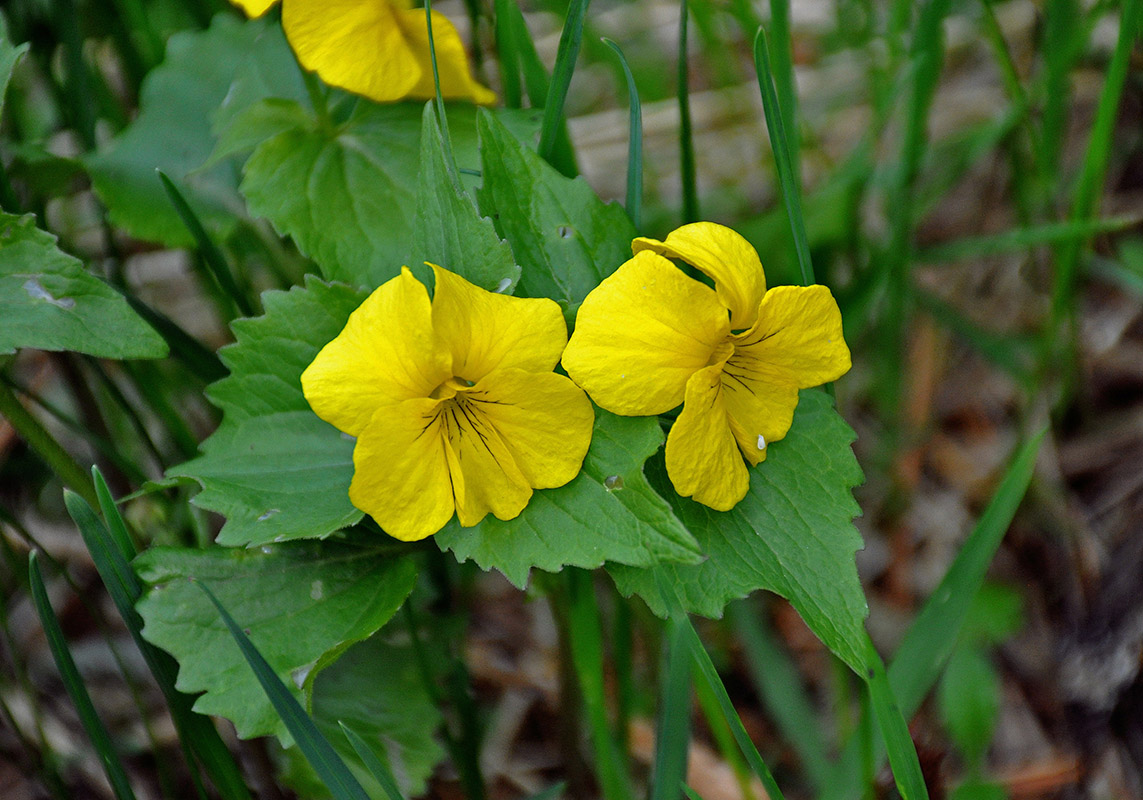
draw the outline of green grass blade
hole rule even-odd
[[[684,627],[684,636],[694,664],[700,677],[714,694],[722,711],[723,716],[747,762],[760,780],[770,800],[782,800],[783,796],[773,776],[750,739],[706,650],[692,624],[683,617],[680,622]]]
[[[456,165],[444,102],[441,90],[438,64],[436,54],[432,23],[432,0],[425,0],[424,6],[427,32],[433,76],[435,95],[435,110],[439,124],[445,164],[452,176],[456,179]]]
[[[794,176],[800,176],[800,145],[798,133],[797,112],[798,105],[793,66],[792,37],[790,14],[790,0],[770,0],[772,39],[769,43],[769,55],[779,103],[786,131],[790,134],[788,141],[790,159]]]
[[[915,296],[918,305],[936,321],[975,349],[994,365],[1021,382],[1028,384],[1032,379],[1036,350],[1036,340],[1028,336],[993,332],[982,328],[937,296],[925,291],[916,291]]]
[[[681,0],[678,60],[677,93],[680,121],[679,133],[680,147],[680,164],[682,183],[683,207],[683,223],[690,223],[700,220],[693,136],[689,98],[688,9],[688,0]]]
[[[495,30],[495,38],[501,82],[505,105],[510,108],[520,108],[522,104],[521,63],[520,53],[509,7],[515,7],[513,0],[494,0]]]
[[[727,610],[730,621],[744,650],[753,684],[765,707],[770,713],[786,741],[790,743],[799,756],[806,776],[815,789],[820,789],[827,779],[829,768],[826,746],[821,734],[819,721],[793,662],[771,633],[767,621],[756,605],[747,599],[730,605]]]
[[[1104,181],[1111,150],[1116,118],[1125,83],[1132,50],[1143,16],[1143,0],[1125,0],[1122,8],[1118,38],[1101,93],[1080,174],[1073,196],[1071,216],[1073,223],[1087,221],[1094,215]],[[1078,267],[1084,240],[1071,240],[1059,253],[1053,289],[1052,316],[1053,326],[1044,332],[1049,345],[1059,335],[1058,324],[1074,310]]]
[[[563,109],[579,52],[582,44],[584,20],[589,0],[571,0],[560,41],[545,104],[538,153],[551,164],[557,141],[558,133],[563,122]]]
[[[682,789],[688,800],[704,800],[701,796],[687,785],[684,784]]]
[[[666,624],[666,636],[659,694],[659,712],[656,724],[655,752],[650,785],[650,800],[677,800],[686,779],[691,723],[691,660],[686,638],[685,621],[671,617]]]
[[[775,90],[764,29],[760,27],[754,39],[754,58],[764,109],[764,113],[781,189],[791,227],[792,235],[803,284],[808,286],[815,284],[815,279],[801,205],[799,177],[795,171],[791,153],[791,144]]]
[[[943,579],[909,627],[888,669],[889,686],[904,717],[912,716],[936,681],[950,654],[973,599],[1029,485],[1041,443],[1046,431],[1041,431],[1016,452],[990,502]],[[884,754],[883,745],[876,740],[873,745],[874,751],[869,759],[862,756],[863,737],[858,736],[849,741],[824,790],[823,797],[836,800],[861,796],[862,764],[866,759],[877,765]]]
[[[624,763],[612,737],[607,715],[601,623],[595,596],[592,573],[569,567],[566,571],[570,602],[568,625],[574,667],[588,715],[602,795],[609,800],[634,800],[634,795]]]
[[[401,792],[391,771],[362,737],[339,720],[338,724],[349,742],[362,761],[381,786],[390,800],[403,800]]]
[[[640,230],[643,189],[643,178],[642,123],[641,104],[637,87],[628,63],[618,45],[610,39],[601,39],[616,55],[621,65],[627,84],[630,112],[626,199],[625,207],[637,232]]]
[[[914,260],[919,263],[945,263],[984,259],[1008,253],[1019,252],[1038,246],[1078,242],[1095,235],[1125,230],[1139,224],[1140,216],[1131,215],[1092,220],[1076,220],[1019,228],[998,234],[976,237],[968,237],[932,246],[917,252]]]
[[[210,383],[225,377],[229,372],[217,355],[167,317],[130,294],[125,294],[128,304],[163,337],[170,349],[171,356],[182,362],[197,378],[205,383]]]
[[[335,800],[369,800],[368,796],[330,744],[320,732],[313,721],[274,672],[272,668],[205,583],[195,581],[216,608],[248,663],[298,746]]]
[[[29,557],[29,580],[33,603],[40,618],[50,650],[58,668],[66,690],[76,707],[82,724],[97,751],[105,773],[118,800],[134,800],[135,796],[132,790],[125,771],[108,733],[97,713],[91,699],[68,648],[66,639],[49,601],[39,566],[36,552],[32,551]]]
[[[1078,57],[1087,44],[1086,27],[1083,23],[1079,0],[1046,0],[1043,13],[1043,41],[1040,48],[1044,58],[1043,106],[1040,113],[1041,126],[1039,176],[1044,192],[1050,192],[1058,180],[1072,92],[1070,74]]]
[[[891,688],[884,666],[871,641],[867,639],[867,683],[871,709],[882,735],[898,791],[904,800],[927,800],[928,794],[915,746],[909,733],[907,725]]]
[[[246,317],[256,316],[256,312],[246,295],[239,288],[225,258],[177,187],[165,173],[156,169],[168,198],[185,226],[191,234],[213,278],[231,303]]]
[[[193,766],[197,758],[223,797],[229,800],[248,800],[251,796],[234,758],[209,719],[192,710],[193,698],[175,689],[177,666],[170,656],[142,638],[142,620],[134,609],[143,589],[127,559],[134,554],[134,546],[102,476],[97,469],[93,469],[96,491],[109,526],[105,526],[81,497],[65,491],[65,505],[78,528],[99,574],[128,630],[166,699],[189,765]]]

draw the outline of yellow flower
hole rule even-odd
[[[456,513],[461,525],[474,526],[490,512],[500,519],[513,519],[526,507],[534,488],[553,488],[571,481],[579,471],[591,438],[594,414],[590,401],[568,378],[552,372],[568,339],[560,307],[552,300],[520,298],[490,293],[436,265],[434,299],[407,268],[373,292],[350,316],[343,331],[320,351],[301,377],[304,396],[318,416],[355,438],[354,473],[348,496],[355,506],[371,515],[390,535],[409,542],[435,534]]]
[[[798,390],[833,381],[850,369],[850,355],[842,335],[841,315],[829,290],[823,286],[800,287],[784,286],[766,290],[764,273],[755,249],[738,233],[714,223],[702,222],[679,227],[663,241],[641,238],[633,240],[634,256],[590,293],[580,307],[574,331],[562,360],[567,373],[602,407],[620,415],[654,415],[684,405],[668,435],[665,455],[668,474],[678,493],[718,510],[730,510],[747,492],[750,478],[742,457],[753,466],[765,459],[767,445],[786,436],[798,399]],[[715,289],[685,275],[667,257],[687,261],[712,279]]]
[[[283,0],[282,20],[284,31],[300,62],[305,68],[318,73],[325,82],[380,102],[393,102],[409,98],[426,100],[436,96],[424,9],[413,9],[409,0]],[[470,73],[464,48],[458,33],[446,16],[433,11],[433,35],[442,95],[446,99],[467,99],[480,104],[495,103],[495,94],[477,82]],[[279,0],[231,0],[253,18],[265,13]]]

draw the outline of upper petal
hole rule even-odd
[[[663,241],[640,237],[633,241],[633,252],[651,250],[671,258],[678,258],[694,266],[714,280],[718,296],[731,313],[731,330],[747,329],[753,325],[766,289],[764,272],[756,251],[745,238],[730,228],[712,222],[696,222],[677,228]]]
[[[431,264],[437,278],[432,304],[433,326],[442,343],[451,350],[454,374],[475,383],[495,369],[516,368],[537,372],[550,372],[558,361],[567,341],[567,327],[559,306],[548,298],[521,298],[489,292],[443,268]]]
[[[851,365],[850,354],[843,337],[841,314],[828,287],[815,285],[808,287],[784,286],[768,290],[760,306],[758,320],[753,328],[735,338],[735,360],[741,369],[762,380],[804,388],[816,386],[835,380],[848,371]]]
[[[554,488],[570,482],[579,472],[592,437],[594,410],[585,393],[566,377],[552,372],[537,374],[507,368],[493,373],[465,393],[465,398],[478,407],[500,435],[521,472],[533,488]]]
[[[343,331],[324,347],[301,376],[303,393],[317,415],[346,433],[356,436],[368,425],[380,405],[416,397],[427,398],[436,387],[452,376],[451,357],[433,334],[430,302],[425,287],[404,267],[401,274],[379,287],[350,316]]]
[[[490,512],[500,519],[511,519],[519,515],[532,495],[532,488],[517,466],[511,453],[480,404],[469,402],[465,393],[442,405],[441,422],[452,458],[450,464],[453,482],[459,489],[454,493],[458,520],[462,526],[475,526]]]
[[[432,32],[442,97],[446,99],[467,99],[479,104],[488,105],[496,102],[496,95],[473,78],[462,41],[456,29],[448,18],[437,11],[432,11]],[[419,8],[397,12],[397,18],[406,40],[414,51],[423,67],[420,80],[408,93],[409,97],[425,100],[435,97],[435,89],[425,12]]]
[[[405,541],[415,541],[434,534],[449,521],[455,509],[454,493],[448,464],[441,412],[442,401],[418,398],[382,406],[360,435],[354,449],[354,473],[349,492],[351,503],[374,518],[388,534]]]
[[[639,252],[586,296],[578,312],[575,329],[561,360],[569,375],[601,406],[621,415],[659,414],[676,406],[684,399],[688,378],[708,364],[713,354],[730,332],[725,308],[710,288],[686,276],[667,259],[652,252]]]
[[[266,13],[279,0],[230,0],[233,4],[239,6],[251,18],[259,17]]]
[[[403,12],[397,10],[386,0],[289,0],[283,4],[282,22],[285,33],[301,64],[307,69],[317,72],[325,82],[381,102],[390,102],[405,98],[420,82],[427,69],[431,83],[431,66],[417,45],[407,41],[399,17]]]
[[[667,438],[665,457],[668,476],[678,493],[717,510],[729,510],[744,497],[749,487],[749,475],[733,435],[725,403],[721,374],[723,365],[718,363],[697,371],[687,383],[684,405]]]

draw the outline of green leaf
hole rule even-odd
[[[197,712],[228,717],[242,738],[273,734],[286,738],[284,726],[208,598],[187,579],[203,580],[248,633],[252,641],[296,698],[310,695],[317,672],[335,660],[349,644],[368,638],[396,612],[413,587],[416,566],[408,558],[396,559],[379,549],[309,542],[251,549],[188,550],[173,548],[152,548],[133,562],[141,579],[153,586],[137,607],[146,624],[142,631],[146,639],[171,653],[180,664],[177,687],[184,692],[205,692],[193,706]]]
[[[267,218],[279,233],[293,237],[300,250],[318,264],[326,278],[372,289],[399,273],[402,265],[414,266],[425,260],[416,246],[415,228],[421,132],[421,107],[416,104],[377,105],[360,100],[350,118],[340,125],[328,126],[310,115],[302,125],[291,126],[259,144],[247,162],[241,187],[253,215]],[[448,109],[455,156],[462,167],[477,162],[473,109],[466,105]],[[533,114],[508,111],[501,113],[523,137],[534,129]]]
[[[970,764],[977,764],[989,746],[999,713],[1000,687],[996,672],[983,653],[975,647],[960,647],[952,654],[938,687],[937,698],[940,715],[947,731]]]
[[[9,42],[7,26],[2,16],[0,18],[0,119],[2,117],[7,86],[15,67],[30,47],[30,43],[25,43],[15,46]]]
[[[428,695],[411,648],[397,646],[375,636],[348,649],[337,662],[316,677],[313,689],[313,716],[319,727],[350,766],[372,797],[385,797],[382,785],[373,775],[340,728],[340,722],[364,740],[374,755],[381,757],[390,769],[404,797],[415,797],[424,793],[427,780],[444,755],[444,749],[434,736],[441,722],[441,714]]]
[[[427,103],[424,110],[421,139],[418,209],[415,226],[415,249],[419,258],[446,268],[484,289],[511,294],[520,277],[521,269],[517,266],[510,245],[499,237],[490,219],[481,216],[476,207],[446,163],[439,124],[433,111],[433,103]]]
[[[695,536],[707,558],[699,565],[665,564],[651,570],[609,565],[609,570],[623,594],[638,593],[655,613],[665,617],[668,610],[658,591],[655,573],[659,571],[685,611],[720,618],[727,602],[763,588],[787,598],[819,638],[851,667],[860,672],[865,661],[863,620],[868,610],[855,567],[854,552],[863,544],[851,521],[860,511],[849,490],[862,481],[862,474],[849,446],[855,436],[822,391],[803,391],[788,436],[770,447],[767,460],[752,470],[750,491],[732,511],[718,512],[674,494],[664,478],[660,484],[679,518]]]
[[[107,358],[162,358],[169,350],[162,338],[131,309],[124,297],[100,279],[86,271],[81,262],[58,249],[56,237],[36,228],[34,215],[18,216],[0,212],[0,305],[3,309],[3,323],[0,327],[0,354],[10,354],[23,347],[56,351],[74,351]]]
[[[631,257],[631,241],[637,234],[624,209],[616,203],[603,203],[582,178],[570,179],[563,176],[532,151],[524,146],[492,115],[481,110],[477,122],[480,134],[483,183],[477,195],[481,212],[491,217],[500,235],[510,242],[523,272],[520,282],[520,294],[535,297],[550,297],[569,307],[578,304],[599,282]]]
[[[203,456],[169,470],[168,477],[191,477],[205,489],[193,500],[198,506],[225,514],[227,519],[217,541],[225,545],[255,545],[296,538],[320,538],[360,520],[362,515],[347,499],[352,472],[353,441],[314,414],[303,396],[299,377],[324,344],[339,334],[350,314],[365,298],[365,293],[344,286],[327,284],[309,275],[305,287],[264,293],[265,316],[233,322],[237,342],[219,351],[231,374],[207,389],[208,396],[224,413],[223,425],[201,446]]]
[[[234,163],[219,164],[207,170],[199,170],[212,151],[211,116],[225,99],[235,75],[254,49],[266,26],[261,20],[242,22],[230,14],[219,14],[208,30],[178,33],[169,39],[166,61],[148,75],[141,89],[139,116],[104,151],[85,159],[95,190],[108,209],[111,221],[137,238],[160,242],[173,247],[193,247],[193,239],[168,201],[155,170],[159,168],[183,188],[190,206],[212,234],[224,237],[233,229],[241,209]]]
[[[643,473],[643,462],[660,447],[664,437],[655,418],[620,417],[597,408],[593,438],[582,471],[570,484],[554,489],[537,490],[523,512],[513,520],[503,521],[490,516],[474,527],[464,528],[454,519],[434,537],[440,548],[451,550],[460,561],[471,559],[484,569],[497,569],[519,588],[526,584],[532,567],[554,572],[567,565],[592,569],[608,561],[647,567],[662,561],[695,562],[700,558],[695,540],[671,510],[671,506],[650,487]]]

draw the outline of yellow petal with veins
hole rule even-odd
[[[639,252],[589,294],[578,311],[575,329],[561,360],[570,377],[604,408],[620,415],[643,415],[663,413],[683,401],[689,378],[707,365],[730,331],[725,307],[710,288],[688,277],[665,258],[652,252]]]
[[[433,534],[446,524],[453,514],[455,506],[454,493],[449,470],[440,409],[444,402],[423,397],[377,407],[375,419],[359,434],[353,453],[354,473],[348,494],[353,505],[369,514],[390,535],[404,541],[415,541]]]
[[[511,519],[519,515],[532,495],[532,488],[517,466],[501,436],[478,404],[469,402],[464,392],[442,404],[440,417],[449,457],[449,469],[454,489],[457,517],[461,525],[469,527],[477,524],[490,512],[500,519]]]
[[[452,353],[454,375],[476,383],[493,371],[506,368],[517,368],[537,372],[550,372],[558,362],[567,340],[567,327],[559,306],[548,298],[521,298],[489,292],[445,269],[432,264],[436,281],[432,306],[433,327],[440,340]]]
[[[279,1],[277,0],[230,0],[233,4],[238,6],[251,18],[259,17],[263,15]]]
[[[726,406],[721,374],[723,365],[718,363],[697,371],[687,383],[684,405],[667,438],[665,457],[668,476],[678,493],[717,510],[729,510],[744,497],[749,487],[749,475],[732,432]]]
[[[730,326],[732,330],[748,329],[754,324],[766,287],[764,272],[756,251],[745,238],[730,228],[712,222],[696,222],[681,227],[670,233],[664,241],[640,237],[634,240],[632,246],[635,253],[648,250],[689,263],[713,279],[718,296],[731,314]]]
[[[482,412],[503,439],[516,464],[533,488],[553,488],[566,484],[578,474],[592,437],[594,410],[585,393],[564,376],[553,373],[536,374],[514,369],[505,369],[493,373],[466,393],[465,397]]]
[[[788,384],[801,388],[814,387],[837,379],[847,372],[851,365],[850,353],[844,341],[840,311],[829,289],[821,284],[808,287],[781,286],[767,292],[760,306],[758,321],[752,329],[734,338],[735,352],[734,360],[739,369],[758,379],[777,384]]]
[[[784,438],[790,428],[798,399],[798,389],[791,384],[770,384],[737,372],[732,358],[724,368],[722,379],[725,406],[729,417],[731,430],[744,457],[754,466],[765,459],[769,444]]]
[[[451,355],[433,334],[430,303],[426,288],[404,267],[401,275],[388,281],[376,290],[351,314],[343,331],[322,349],[301,376],[303,394],[317,415],[344,432],[358,437],[370,422],[379,406],[416,397],[428,398],[438,386],[452,377]]]

